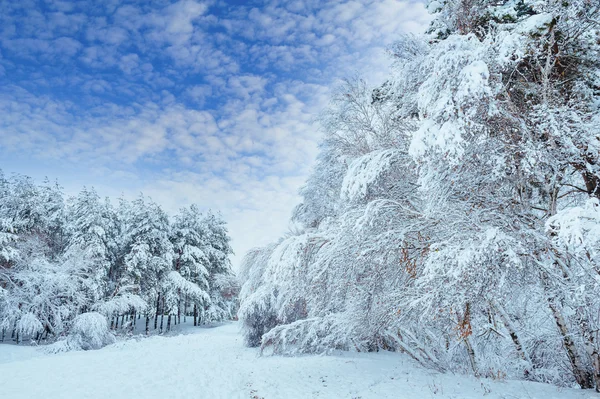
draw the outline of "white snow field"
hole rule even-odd
[[[397,353],[342,353],[330,356],[273,357],[267,356],[259,357],[257,349],[245,348],[238,323],[230,323],[214,328],[183,328],[184,334],[174,336],[160,336],[122,341],[99,350],[71,352],[51,355],[31,347],[0,345],[0,397],[4,399],[28,398],[109,398],[113,399],[126,398],[202,398],[288,399],[293,398],[393,398],[420,399],[424,398],[457,399],[482,398],[564,399],[599,398],[594,392],[571,389],[561,389],[548,385],[517,381],[496,381],[434,372],[421,367],[405,356]]]

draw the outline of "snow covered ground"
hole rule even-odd
[[[420,367],[403,355],[391,353],[343,353],[333,356],[259,357],[256,349],[245,348],[236,322],[213,328],[191,328],[185,325],[178,336],[156,336],[119,342],[100,350],[49,355],[31,347],[8,345],[0,345],[0,397],[8,399],[25,398],[128,398],[242,398],[246,399],[331,398],[400,398],[413,399],[431,398],[450,399],[489,398],[598,399],[600,396],[590,391],[560,389],[548,385],[516,381],[479,380],[472,377],[440,374]]]

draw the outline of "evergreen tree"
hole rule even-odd
[[[110,215],[112,211],[109,203],[103,203],[94,189],[88,189],[84,188],[74,200],[68,211],[68,239],[65,256],[75,260],[82,257],[89,261],[89,270],[86,272],[90,293],[96,302],[109,295],[108,277],[114,260],[113,249],[115,245],[112,239],[111,231],[114,227]]]

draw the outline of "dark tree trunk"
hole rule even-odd
[[[197,326],[197,306],[198,305],[194,304],[193,315],[194,322],[193,323],[194,326]]]
[[[184,323],[186,323],[187,310],[188,306],[188,300],[187,296],[186,296],[184,304]]]
[[[145,330],[145,334],[148,335],[149,335],[149,328],[150,318],[147,314],[146,319]]]
[[[596,392],[600,392],[600,353],[596,349],[592,355],[593,370],[594,369],[593,377],[595,382],[596,388],[595,386]]]
[[[167,319],[167,331],[168,333],[171,329],[171,317],[172,317],[170,313]]]
[[[161,295],[162,294],[158,293],[156,305],[156,312],[154,322],[154,328],[156,331],[157,327],[157,323],[159,314],[160,305],[160,301]]]
[[[164,311],[165,301],[163,296],[161,311],[161,315],[160,330],[161,335],[163,331],[164,321]]]
[[[600,199],[600,178],[594,173],[589,171],[588,164],[595,165],[595,162],[593,158],[588,156],[586,159],[587,162],[581,165],[575,167],[582,172],[582,175],[588,194],[597,198]]]
[[[136,332],[135,331],[136,323],[136,317],[135,310],[128,314],[128,321],[129,325],[128,330],[132,333]]]

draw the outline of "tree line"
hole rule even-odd
[[[75,197],[66,199],[62,187],[47,180],[38,186],[30,177],[20,175],[6,176],[0,172],[0,340],[52,342],[79,332],[77,346],[86,346],[86,340],[105,339],[108,331],[131,333],[139,322],[145,333],[149,334],[151,329],[165,331],[190,316],[196,325],[235,317],[237,284],[229,260],[232,251],[226,225],[220,215],[210,212],[203,214],[196,204],[183,208],[171,219],[157,203],[142,195],[131,202],[120,198],[116,206],[107,199],[102,200],[94,189],[85,188]]]

